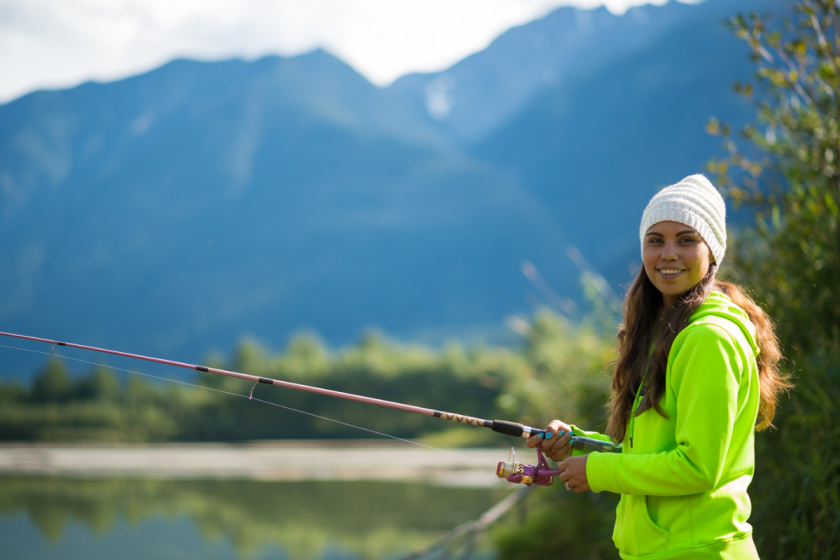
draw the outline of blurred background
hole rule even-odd
[[[301,1],[1,0],[0,25],[0,330],[220,367],[486,418],[504,418],[540,426],[557,417],[593,429],[601,429],[622,295],[640,266],[637,230],[643,208],[655,191],[693,173],[706,172],[727,195],[732,246],[723,274],[745,283],[776,320],[799,388],[783,404],[777,431],[758,437],[759,457],[754,490],[756,539],[763,558],[830,558],[838,549],[837,407],[840,336],[838,191],[838,26],[836,2],[824,0],[706,0],[693,2],[620,0]],[[396,558],[423,549],[513,494],[491,471],[515,440],[431,419],[277,388],[258,387],[256,396],[318,417],[248,401],[249,383],[121,359],[4,338],[0,343],[0,536],[17,557],[110,558]],[[418,557],[533,558],[548,554],[612,558],[613,495],[563,496],[543,488],[520,496],[496,525],[460,532]],[[462,459],[416,448],[354,427],[457,450]]]

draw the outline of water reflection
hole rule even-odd
[[[162,557],[152,543],[169,542],[173,559],[187,556],[176,549],[189,546],[191,554],[202,555],[195,547],[205,547],[205,557],[215,556],[226,548],[239,558],[255,558],[273,551],[272,557],[285,557],[295,560],[335,558],[384,559],[421,547],[461,523],[474,519],[504,496],[503,490],[433,487],[420,484],[373,482],[265,482],[246,480],[171,480],[77,479],[0,476],[0,533],[6,549],[44,548],[43,540],[62,550],[62,557],[113,558],[113,546],[123,541],[142,557]],[[172,532],[184,535],[192,531],[201,536],[190,544],[172,538]],[[26,531],[26,518],[38,531]],[[134,550],[145,542],[148,550]]]

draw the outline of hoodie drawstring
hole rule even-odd
[[[632,408],[631,409],[630,430],[629,439],[631,449],[633,446],[633,441],[635,421],[636,412],[638,399],[642,389],[642,382],[637,389]]]

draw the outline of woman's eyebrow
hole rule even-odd
[[[677,234],[679,237],[679,235],[690,234],[696,234],[697,232],[693,230],[684,230],[686,231],[682,231]]]
[[[662,237],[664,235],[658,232],[648,232],[646,235],[646,237],[651,236],[653,235]]]

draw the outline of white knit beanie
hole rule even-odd
[[[652,225],[666,221],[672,221],[684,224],[692,228],[700,234],[709,247],[716,263],[719,267],[725,254],[727,237],[725,224],[726,214],[725,204],[721,195],[707,178],[697,173],[685,178],[676,184],[662,189],[651,199],[643,214],[640,230],[640,238],[643,250],[645,234]]]

